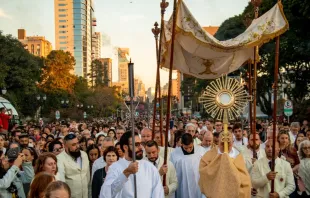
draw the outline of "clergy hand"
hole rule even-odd
[[[168,186],[164,186],[164,190],[165,196],[169,195],[169,190]]]
[[[266,174],[266,175],[269,181],[270,180],[274,180],[276,176],[277,172],[270,171],[270,172]]]
[[[163,165],[160,169],[159,171],[160,175],[161,176],[166,174],[168,170],[168,168],[167,164],[165,165]]]
[[[251,190],[251,194],[252,196],[256,196],[257,194],[257,190],[253,188]]]
[[[123,172],[126,177],[129,177],[129,175],[137,173],[139,168],[137,160],[136,162],[131,162],[129,165]]]
[[[279,198],[279,194],[276,192],[272,193],[269,193],[269,198]]]

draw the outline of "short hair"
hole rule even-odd
[[[30,139],[29,138],[29,135],[27,134],[21,134],[19,137],[19,139],[26,138]]]
[[[55,155],[53,153],[49,152],[45,152],[40,155],[39,156],[37,160],[36,161],[35,167],[34,170],[35,174],[37,174],[43,171],[43,165],[44,165],[46,160],[48,159],[46,158],[53,158],[51,159],[55,160],[55,161],[57,165],[57,159]],[[56,174],[58,171],[58,167],[56,164]]]
[[[291,127],[300,127],[300,123],[298,122],[292,122],[290,126]]]
[[[220,133],[218,132],[214,132],[213,135],[214,137],[219,138]]]
[[[120,146],[122,151],[125,152],[124,148],[124,144],[125,145],[129,146],[129,139],[132,138],[132,134],[131,131],[127,131],[129,132],[125,132],[120,139]],[[138,136],[138,133],[135,132],[135,134],[134,132],[135,136]]]
[[[102,128],[109,128],[108,124],[104,124],[103,123]]]
[[[182,144],[185,145],[191,145],[189,144],[193,143],[193,138],[191,134],[187,133],[186,133],[182,135],[181,140]]]
[[[47,187],[45,191],[45,198],[49,198],[51,197],[51,193],[54,191],[58,190],[63,189],[68,192],[69,197],[71,197],[71,191],[69,186],[65,182],[59,181],[55,181],[51,183],[47,186]]]
[[[57,141],[56,139],[52,141],[48,146],[48,150],[49,152],[53,152],[54,148],[54,145],[58,145],[57,144],[62,146],[62,144],[58,139]]]
[[[114,139],[109,136],[106,136],[104,140],[105,141],[114,141]]]
[[[188,123],[187,125],[186,123],[185,130],[187,130],[187,128],[191,126],[195,128],[193,129],[196,130],[196,126],[192,123]]]
[[[151,141],[147,141],[145,144],[145,147],[150,147],[154,146],[158,149],[159,148],[157,142],[153,140],[149,140]]]
[[[298,156],[299,156],[301,160],[305,158],[306,158],[306,156],[303,150],[302,151],[302,147],[306,145],[310,146],[310,141],[308,140],[302,140],[304,141],[300,142],[298,152]]]
[[[118,161],[119,159],[119,157],[117,149],[113,146],[110,146],[106,149],[105,150],[103,154],[104,161],[106,161],[106,157],[109,152],[114,152],[116,154],[117,158]]]
[[[29,193],[29,197],[40,197],[40,194],[46,189],[49,184],[55,180],[55,176],[49,173],[45,172],[40,172],[39,174],[35,176],[31,184]]]
[[[233,126],[232,131],[234,131],[236,129],[242,129],[242,127],[241,123],[235,123]]]

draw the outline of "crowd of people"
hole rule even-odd
[[[224,153],[223,128],[223,123],[219,121],[191,119],[186,117],[174,118],[172,124],[163,122],[163,131],[169,126],[167,157],[165,162],[165,136],[160,132],[159,121],[156,121],[154,130],[151,129],[152,121],[141,118],[136,119],[133,145],[129,121],[99,119],[85,122],[63,121],[50,123],[40,126],[31,122],[23,124],[8,124],[10,117],[1,108],[0,121],[0,197],[7,198],[17,197],[22,198],[70,198],[108,198],[112,197],[121,198],[140,197],[160,198],[164,197],[189,198],[212,197],[224,197],[232,194],[216,186],[223,184],[224,177],[219,181],[216,174],[220,167],[215,165],[219,156]],[[272,142],[273,136],[272,123],[257,120],[255,137],[244,124],[232,123],[228,126],[229,136],[229,158],[235,159],[235,165],[239,171],[243,169],[242,180],[229,184],[232,189],[237,182],[242,183],[235,191],[241,197],[310,197],[310,129],[306,120],[302,124],[298,122],[286,123],[278,123],[276,133],[276,146]],[[270,166],[274,146],[276,156],[274,172]],[[274,181],[275,191],[271,192],[271,180]],[[243,162],[237,164],[237,159]],[[244,190],[249,187],[250,191]]]

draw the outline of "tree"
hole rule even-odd
[[[110,86],[109,85],[110,79],[109,78],[108,69],[108,65],[106,64],[104,64],[103,69],[103,85],[106,87]]]
[[[61,50],[53,50],[47,57],[45,60],[45,66],[43,67],[42,78],[41,76],[41,81],[38,86],[45,92],[48,93],[59,93],[63,92],[72,93],[74,84],[75,84],[76,78],[71,72],[74,71],[75,60],[73,56],[69,52],[65,52]]]
[[[29,104],[35,104],[35,97],[37,90],[36,83],[40,80],[41,70],[43,66],[43,59],[35,56],[31,54],[26,50],[24,48],[21,42],[14,38],[10,35],[3,35],[0,30],[0,84],[0,88],[6,87],[8,91],[5,96],[15,107],[21,116],[22,115],[27,116],[32,114],[35,110],[37,106]]]

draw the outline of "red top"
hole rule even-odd
[[[8,130],[9,125],[9,121],[11,118],[12,117],[4,113],[0,113],[0,118],[2,122],[3,128],[1,129]]]

